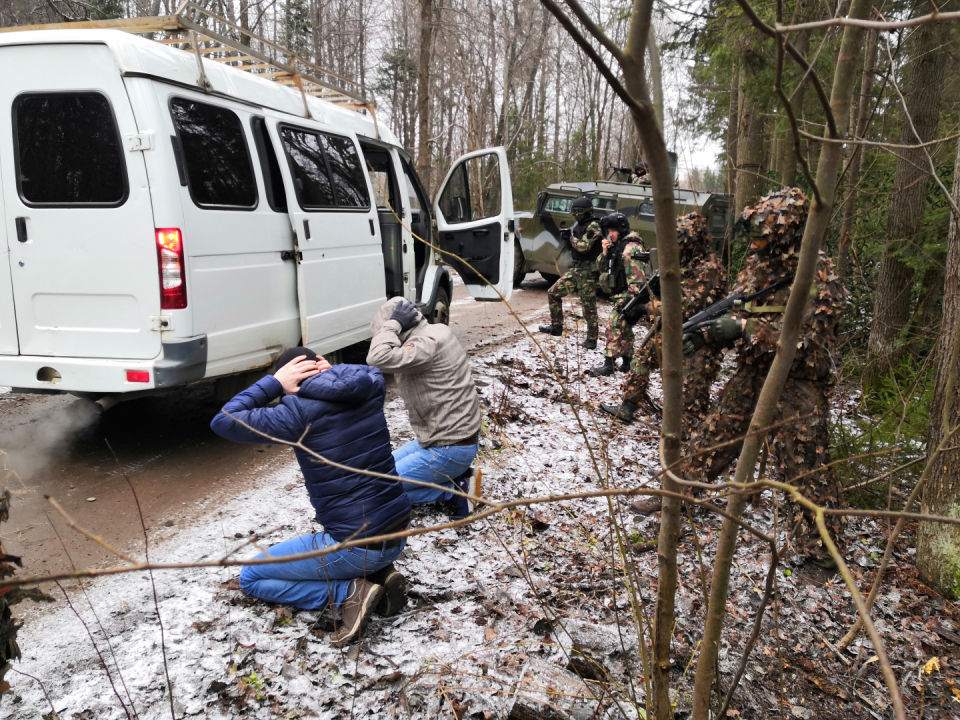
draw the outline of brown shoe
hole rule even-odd
[[[342,627],[332,635],[332,641],[336,644],[341,646],[357,638],[365,621],[373,608],[377,606],[384,592],[383,586],[361,579],[356,579],[350,582],[347,597],[341,606]]]
[[[406,588],[406,578],[391,564],[367,577],[367,581],[383,586],[384,592],[374,611],[378,615],[389,617],[394,615],[401,611],[407,603]]]
[[[653,513],[661,511],[662,507],[662,501],[660,497],[655,496],[653,497],[636,499],[630,504],[633,511],[641,515],[649,515]]]

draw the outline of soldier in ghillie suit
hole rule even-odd
[[[609,294],[614,307],[609,316],[605,330],[606,344],[604,350],[604,365],[585,371],[594,376],[609,376],[615,372],[615,358],[619,356],[622,360],[621,371],[626,372],[629,367],[633,353],[634,336],[632,328],[622,315],[620,308],[633,296],[641,292],[647,281],[641,264],[647,261],[638,256],[646,251],[639,234],[630,231],[628,219],[622,213],[614,212],[604,217],[600,223],[605,235],[602,245],[604,253],[597,259],[598,269],[601,274],[600,283]]]
[[[808,211],[807,199],[798,188],[775,192],[745,210],[737,228],[750,234],[752,251],[736,281],[736,289],[748,295],[787,279],[786,283],[756,306],[747,302],[740,311],[700,324],[692,333],[684,335],[684,355],[694,354],[706,345],[720,345],[735,342],[738,365],[722,392],[714,412],[704,419],[692,434],[685,453],[690,457],[678,469],[683,479],[712,482],[737,459],[764,381],[775,357],[790,285],[798,264],[800,245]],[[827,466],[829,399],[835,380],[837,328],[845,300],[845,291],[833,271],[832,261],[821,251],[802,326],[797,352],[764,443],[769,450],[764,476],[796,485],[809,500],[826,507],[837,504],[839,496],[835,475]],[[825,564],[832,562],[821,540],[811,512],[795,506],[788,520],[799,552]],[[637,501],[633,509],[645,513],[657,510],[657,503]],[[709,450],[722,442],[740,438],[739,442]]]
[[[727,296],[727,275],[720,258],[711,250],[712,236],[708,234],[706,218],[696,212],[678,218],[677,229],[681,268],[681,284],[683,315],[685,320]],[[684,378],[685,428],[696,426],[707,413],[710,400],[710,388],[717,376],[722,359],[722,348],[709,346],[685,359],[683,371]],[[651,405],[648,393],[650,373],[660,367],[661,343],[658,335],[649,341],[635,355],[623,387],[623,400],[621,404],[600,404],[603,410],[625,422],[631,422],[639,404]]]
[[[572,213],[576,221],[570,236],[573,264],[570,270],[557,281],[548,291],[548,302],[552,324],[540,326],[539,330],[559,337],[563,330],[562,297],[569,295],[579,294],[587,331],[584,348],[596,349],[599,330],[597,303],[597,282],[599,274],[596,262],[602,251],[601,243],[603,235],[599,221],[593,216],[593,205],[588,198],[578,198],[573,202]]]

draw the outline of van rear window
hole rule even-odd
[[[101,94],[92,92],[74,93],[22,94],[14,100],[14,112],[18,192],[27,205],[70,205],[115,206],[123,204],[127,196],[126,172],[116,123],[108,99]]]
[[[258,200],[257,188],[246,140],[239,117],[229,109],[182,98],[173,98],[170,103],[171,113],[181,146],[191,197],[198,206],[213,208],[239,208],[250,209],[256,207]]]
[[[365,173],[355,146],[351,139],[310,130],[286,126],[281,128],[281,137],[289,160],[300,205],[304,209],[318,209],[339,207],[365,209],[369,208],[370,202]]]

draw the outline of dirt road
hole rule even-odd
[[[135,488],[152,538],[165,538],[243,491],[256,487],[258,478],[282,465],[295,462],[288,448],[267,445],[241,446],[224,441],[210,432],[209,423],[222,404],[213,397],[213,384],[203,383],[159,395],[122,403],[101,416],[95,416],[85,403],[70,396],[0,395],[0,448],[7,453],[6,465],[23,480],[8,475],[4,484],[16,493],[9,524],[4,525],[3,543],[7,552],[23,557],[25,574],[65,571],[75,567],[110,566],[118,562],[108,551],[70,529],[42,497],[52,495],[78,524],[101,536],[107,544],[139,554],[142,547],[142,532],[132,493],[104,441],[112,445]],[[467,350],[486,347],[520,328],[503,303],[477,303],[459,283],[453,296],[451,325]],[[511,300],[514,310],[527,322],[545,308],[547,283],[533,273]]]

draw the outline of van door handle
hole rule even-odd
[[[472,231],[474,235],[489,235],[491,229],[487,228],[477,228]]]
[[[28,240],[26,224],[26,217],[17,217],[15,220],[17,236],[18,241],[25,244]]]
[[[369,223],[370,231],[371,236],[375,236],[375,232],[374,223],[372,219],[369,219]]]
[[[310,231],[309,222],[308,218],[303,220],[304,234],[305,240],[310,240],[311,236]]]

